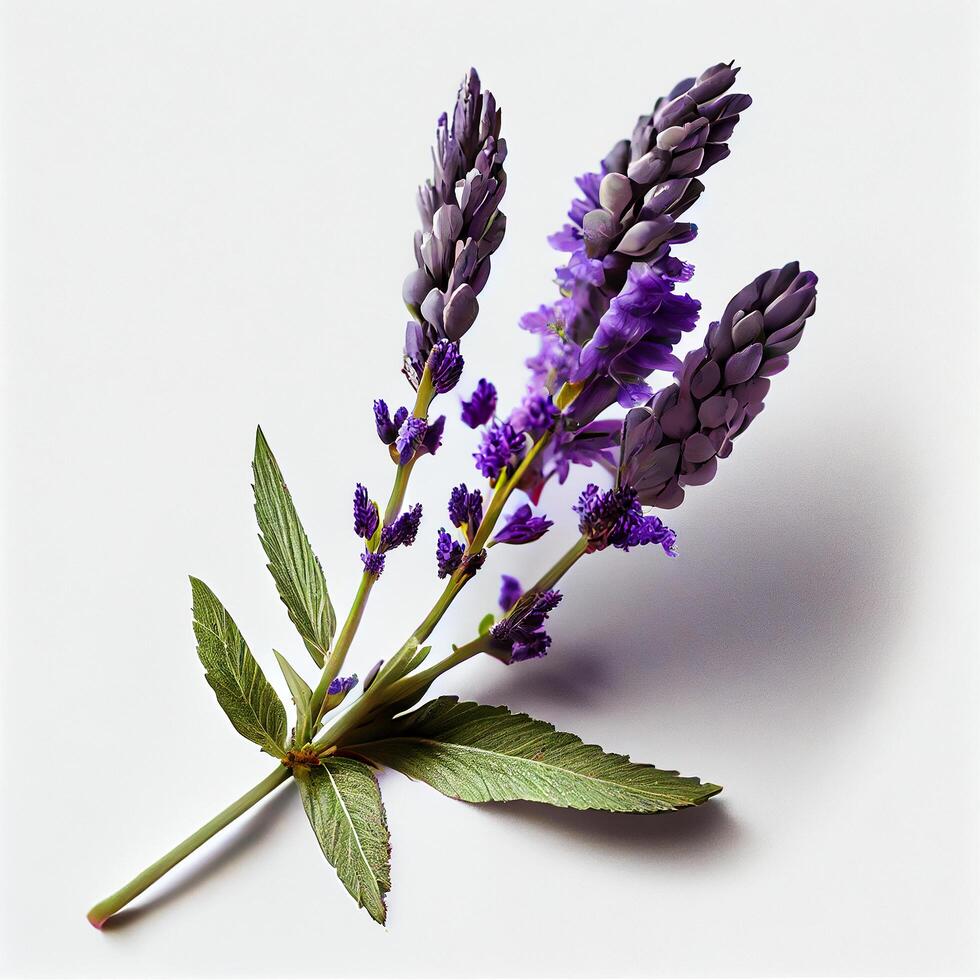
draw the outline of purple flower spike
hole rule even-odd
[[[382,530],[379,550],[383,552],[389,551],[400,546],[409,546],[413,544],[417,535],[422,515],[422,504],[416,504],[390,524],[385,526]]]
[[[464,365],[464,361],[456,343],[444,340],[435,344],[429,357],[428,364],[431,376],[432,384],[436,392],[444,394],[452,390],[458,384]]]
[[[336,677],[330,684],[328,688],[328,695],[332,695],[345,694],[352,690],[358,683],[358,678],[357,674],[353,674],[347,677]]]
[[[474,455],[478,470],[489,479],[494,480],[508,467],[516,466],[524,455],[526,441],[523,433],[515,431],[509,423],[494,422],[484,432],[480,448]]]
[[[620,484],[636,488],[640,504],[669,509],[683,502],[686,487],[705,485],[715,476],[719,462],[732,452],[733,442],[762,410],[772,377],[787,367],[790,353],[801,340],[806,322],[815,310],[817,277],[794,262],[762,274],[733,297],[719,321],[710,325],[705,345],[689,353],[675,375],[676,383],[658,392],[647,404],[627,413],[621,432]]]
[[[554,523],[545,517],[532,516],[532,511],[530,505],[524,504],[511,515],[504,526],[496,535],[494,539],[494,543],[521,544],[528,543],[536,540],[543,536]]]
[[[509,664],[545,656],[551,644],[551,639],[544,629],[544,623],[550,613],[561,601],[562,594],[554,590],[528,594],[520,598],[509,612],[507,616],[491,629],[490,634],[497,648],[509,652]]]
[[[360,556],[366,572],[376,578],[380,577],[384,569],[385,563],[385,554],[380,552],[374,553],[365,550]]]
[[[480,490],[468,491],[466,484],[460,484],[451,491],[448,509],[450,520],[456,528],[465,528],[467,534],[470,539],[482,521],[483,515],[483,498]]]
[[[354,529],[356,535],[361,538],[370,539],[377,529],[379,522],[377,507],[370,499],[366,487],[358,483],[356,487],[353,501]]]
[[[425,420],[412,416],[408,416],[400,428],[395,443],[399,456],[399,462],[404,465],[412,459],[421,445],[426,434],[427,426]]]
[[[439,117],[433,154],[433,176],[419,190],[417,203],[422,226],[415,236],[415,268],[403,284],[403,298],[414,319],[406,327],[403,371],[416,388],[433,345],[442,340],[458,341],[473,324],[479,311],[477,297],[488,280],[491,256],[503,240],[507,219],[498,209],[507,187],[503,164],[507,154],[506,142],[500,137],[501,114],[491,93],[482,91],[479,76],[472,68],[460,87],[454,112]]]
[[[390,416],[388,407],[385,401],[381,399],[376,399],[373,406],[376,428],[379,439],[386,445],[394,443],[397,436],[399,424],[394,423]]]
[[[436,554],[439,579],[445,578],[458,568],[463,558],[464,550],[463,545],[454,539],[444,528],[440,528],[438,532]]]
[[[501,577],[501,584],[498,602],[501,609],[506,612],[510,610],[517,601],[523,594],[523,589],[518,579],[509,575],[503,574]]]
[[[469,401],[462,401],[461,420],[473,430],[485,424],[492,418],[497,406],[497,391],[494,385],[485,379],[480,379]]]

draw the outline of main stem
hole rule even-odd
[[[88,913],[88,920],[97,928],[101,928],[107,919],[116,913],[213,836],[244,813],[288,779],[291,775],[291,770],[281,765],[268,776],[134,878],[122,888],[97,904]]]

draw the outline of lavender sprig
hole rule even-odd
[[[702,192],[699,177],[728,153],[727,141],[750,98],[729,92],[738,70],[727,63],[680,83],[603,161],[599,171],[577,180],[582,193],[552,244],[569,255],[557,274],[560,296],[520,320],[541,339],[525,394],[510,414],[497,416],[497,389],[484,378],[460,407],[464,425],[483,429],[474,458],[490,489],[458,483],[449,494],[448,519],[460,533],[438,528],[434,567],[443,591],[399,648],[374,664],[355,698],[357,675],[341,673],[388,552],[417,541],[423,505],[404,506],[410,476],[417,461],[439,449],[446,434],[446,416],[428,417],[432,400],[457,388],[465,367],[458,342],[472,324],[505,223],[499,208],[506,186],[499,110],[472,70],[463,82],[454,112],[438,122],[433,177],[418,192],[422,229],[416,236],[416,267],[402,291],[412,316],[403,353],[404,372],[417,391],[413,408],[374,401],[373,426],[395,465],[392,489],[383,512],[360,482],[353,496],[353,522],[364,570],[340,632],[323,575],[271,450],[259,431],[254,459],[256,512],[269,569],[291,620],[322,674],[312,688],[281,653],[275,653],[296,709],[294,725],[225,607],[201,580],[191,579],[198,654],[220,705],[238,732],[277,760],[276,770],[88,915],[98,926],[205,841],[286,780],[295,784],[321,849],[350,893],[381,923],[390,879],[387,821],[373,769],[396,768],[455,798],[476,802],[523,799],[575,808],[649,812],[700,805],[721,788],[605,752],[545,723],[501,709],[440,697],[416,707],[437,677],[484,653],[510,664],[542,658],[555,646],[546,626],[563,596],[555,586],[586,555],[611,548],[625,552],[654,544],[674,557],[677,535],[647,506],[676,507],[688,486],[705,484],[762,407],[771,376],[783,370],[815,305],[816,277],[793,264],[764,274],[736,295],[701,347],[679,361],[672,349],[697,323],[701,304],[685,291],[694,269],[672,250],[698,233],[683,217]],[[574,506],[580,537],[526,590],[513,575],[502,575],[496,612],[483,616],[476,637],[431,663],[427,642],[461,591],[484,565],[493,545],[531,545],[556,525],[535,507],[550,478],[564,482],[578,465],[606,471],[615,484],[587,483]],[[655,370],[674,370],[676,382],[654,395],[648,379]],[[511,496],[520,489],[530,498],[503,516]]]

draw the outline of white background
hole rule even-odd
[[[3,115],[5,449],[2,969],[11,976],[953,974],[978,970],[977,527],[977,9],[974,4],[530,4],[31,4],[4,4]],[[382,776],[394,845],[388,930],[356,910],[321,857],[296,798],[284,791],[144,895],[114,929],[91,930],[84,911],[265,774],[269,762],[237,737],[215,704],[193,650],[186,573],[203,576],[226,602],[277,686],[272,644],[304,663],[256,543],[249,484],[254,425],[260,421],[279,457],[339,608],[346,608],[359,570],[348,505],[356,479],[385,494],[391,468],[372,433],[371,398],[408,399],[400,373],[401,279],[411,267],[415,185],[427,174],[432,125],[471,62],[500,99],[509,148],[508,234],[466,346],[466,387],[486,373],[510,403],[519,396],[532,340],[515,328],[518,315],[553,295],[547,234],[561,224],[573,185],[674,81],[731,57],[744,66],[737,88],[755,97],[693,215],[702,235],[686,249],[708,320],[755,274],[797,257],[821,276],[819,311],[762,416],[714,481],[672,514],[683,555],[602,553],[569,575],[548,659],[509,669],[488,661],[461,668],[442,689],[532,712],[607,747],[725,784],[725,794],[701,810],[650,819],[455,803],[394,773]],[[428,507],[419,546],[392,556],[351,659],[360,672],[400,642],[436,594],[431,545],[451,483],[470,478],[474,436],[454,419],[445,448],[419,470],[410,496]],[[586,474],[543,500],[559,524],[538,548],[499,550],[435,636],[441,648],[470,637],[504,570],[532,577],[571,540],[569,505]]]

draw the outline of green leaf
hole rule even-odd
[[[267,680],[230,615],[207,585],[191,576],[194,627],[198,655],[207,672],[206,679],[215,692],[218,702],[238,732],[276,758],[282,757],[287,728],[285,710],[277,694]]]
[[[303,804],[324,855],[359,906],[364,907],[375,920],[383,924],[386,917],[384,897],[390,888],[390,843],[384,807],[375,774],[369,767],[353,759],[329,757],[313,769],[297,768],[295,774]]]
[[[478,636],[484,636],[489,633],[495,622],[495,616],[492,612],[486,614],[481,620],[478,626]]]
[[[529,800],[563,807],[631,812],[656,812],[701,804],[722,788],[649,765],[632,763],[627,756],[608,753],[567,733],[557,732],[552,725],[521,714],[513,714],[505,707],[490,707],[443,696],[392,723],[391,734],[374,742],[343,746],[342,751],[394,769],[429,784],[447,796],[471,802]]]
[[[269,561],[268,567],[275,581],[280,596],[317,666],[322,668],[330,649],[336,626],[336,616],[329,597],[321,565],[312,550],[276,461],[260,428],[257,432],[253,469],[254,477],[255,511],[260,531],[260,539]]]
[[[288,662],[284,656],[277,651],[273,650],[290,691],[297,713],[294,742],[301,747],[310,739],[312,722],[311,709],[312,690],[303,679]]]

